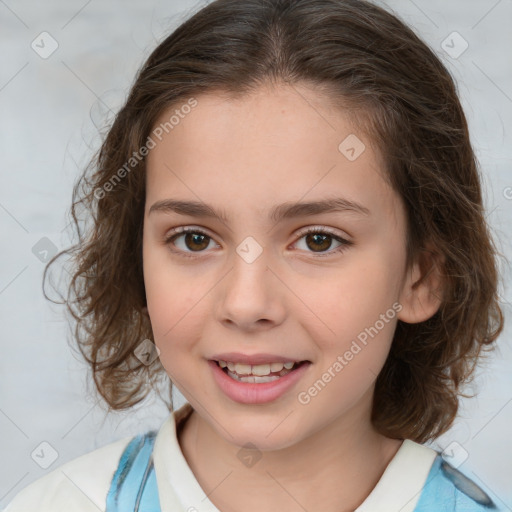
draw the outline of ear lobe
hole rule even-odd
[[[422,249],[418,259],[407,272],[406,278],[400,296],[400,302],[402,309],[397,316],[399,320],[408,323],[419,323],[429,319],[437,312],[442,302],[444,281],[442,271],[444,262],[444,258],[429,247]]]

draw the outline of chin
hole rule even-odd
[[[270,421],[261,417],[250,420],[242,418],[238,421],[231,421],[225,426],[226,430],[220,427],[217,432],[229,443],[237,446],[241,448],[247,448],[247,445],[252,445],[261,451],[272,451],[285,449],[295,444],[300,441],[297,433],[290,424],[285,425],[286,421],[282,422],[282,417],[287,417],[284,414],[281,418]]]

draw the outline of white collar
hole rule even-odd
[[[176,433],[177,426],[190,415],[193,409],[188,402],[168,416],[156,437],[153,456],[161,508],[161,512],[185,512],[189,511],[206,512],[220,512],[206,496],[189,466],[181,450]],[[404,440],[398,451],[388,465],[376,486],[355,512],[380,512],[384,510],[400,510],[400,512],[413,512],[437,453],[435,450],[410,440]]]
[[[362,504],[354,512],[380,512],[384,510],[391,510],[403,512],[413,512],[419,499],[422,489],[425,484],[433,463],[438,453],[433,449],[406,438],[393,458],[389,463],[377,484]]]
[[[176,427],[190,415],[193,409],[188,401],[180,408],[176,410],[169,416],[160,429],[155,440],[153,452],[153,458],[160,502],[161,512],[187,512],[191,511],[204,512],[220,512],[206,496],[189,466],[181,450],[176,433]]]

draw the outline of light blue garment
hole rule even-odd
[[[156,431],[151,431],[145,434],[141,434],[133,438],[123,452],[117,469],[113,477],[106,501],[106,512],[161,512],[153,461],[151,456],[156,435]]]
[[[498,511],[498,509],[491,499],[480,487],[458,470],[444,460],[439,453],[434,461],[414,512],[432,512],[436,511],[443,512],[475,512]]]
[[[145,434],[141,434],[133,438],[123,452],[117,469],[112,480],[106,503],[106,512],[161,512],[155,473],[151,455],[157,431],[151,431]],[[485,492],[471,480],[444,460],[438,452],[432,466],[414,512],[499,512],[499,510]]]

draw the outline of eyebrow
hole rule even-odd
[[[304,216],[311,216],[324,213],[339,212],[353,212],[368,216],[370,214],[370,210],[364,206],[355,202],[342,198],[333,198],[319,201],[296,203],[288,202],[273,207],[269,214],[270,220],[277,222],[286,219]],[[153,212],[171,213],[171,212],[194,217],[205,217],[219,219],[227,223],[228,220],[225,212],[216,210],[211,206],[201,202],[193,201],[186,201],[170,199],[166,199],[155,202],[150,208],[148,216]]]

